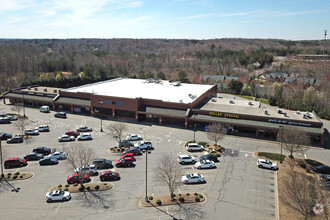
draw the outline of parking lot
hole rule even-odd
[[[11,191],[11,185],[0,189],[0,203],[1,215],[7,219],[90,219],[94,218],[105,219],[164,219],[188,219],[251,219],[275,219],[276,212],[274,179],[276,174],[271,170],[259,169],[256,164],[256,159],[251,154],[256,151],[278,151],[278,145],[274,143],[267,143],[254,140],[228,136],[220,143],[228,149],[220,158],[220,162],[216,163],[217,168],[208,170],[196,170],[193,165],[182,165],[185,173],[197,172],[203,174],[206,180],[205,184],[184,185],[177,189],[175,193],[199,192],[208,196],[205,202],[198,204],[192,204],[181,206],[172,206],[153,208],[143,208],[138,205],[139,200],[145,196],[145,155],[136,156],[136,167],[126,168],[115,168],[111,169],[120,174],[121,180],[112,182],[115,188],[104,192],[96,192],[94,196],[82,193],[72,194],[72,198],[69,202],[53,203],[49,204],[45,202],[45,195],[48,189],[52,186],[66,183],[66,177],[74,172],[62,159],[58,165],[50,166],[39,166],[38,162],[29,162],[28,166],[16,169],[6,169],[5,172],[25,171],[34,172],[32,179],[10,182],[16,188],[20,188],[18,192]],[[51,131],[42,133],[21,144],[8,144],[2,141],[5,158],[18,156],[22,157],[36,147],[44,146],[61,150],[79,143],[92,148],[95,152],[95,156],[112,160],[113,164],[120,154],[109,152],[109,148],[116,146],[116,140],[108,134],[108,126],[116,122],[108,120],[103,120],[103,128],[104,132],[100,132],[100,119],[87,116],[69,114],[67,119],[54,118],[54,111],[48,114],[40,113],[38,109],[26,108],[26,114],[31,122],[29,127],[33,128],[42,124],[49,125]],[[153,173],[161,154],[165,152],[172,153],[173,157],[177,157],[178,153],[187,153],[183,146],[185,142],[193,139],[193,131],[184,129],[131,123],[127,123],[128,130],[126,134],[136,133],[142,136],[144,140],[151,141],[155,149],[148,156],[148,195],[161,195],[168,194],[168,186],[153,182]],[[68,131],[84,125],[93,128],[92,141],[80,142],[76,141],[72,142],[59,143],[56,138]],[[16,127],[12,124],[0,124],[0,131],[15,134],[19,133]],[[208,141],[206,135],[202,132],[196,132],[197,141]],[[0,112],[6,113],[10,112],[10,106],[0,104]],[[100,180],[96,175],[91,181],[96,182]],[[198,158],[203,153],[191,153]],[[312,151],[312,154],[319,155],[318,151]]]

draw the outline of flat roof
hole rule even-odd
[[[264,117],[271,119],[290,120],[296,120],[308,122],[318,122],[322,123],[316,118],[314,114],[310,112],[311,118],[303,118],[303,114],[306,114],[306,112],[302,112],[299,114],[295,111],[283,109],[281,111],[287,113],[287,116],[278,113],[277,108],[259,108],[259,102],[248,100],[239,100],[224,98],[220,98],[216,97],[218,98],[214,98],[200,108],[200,110],[207,111],[223,112],[236,114],[253,116]],[[266,110],[268,114],[264,114]],[[232,102],[229,101],[232,100]]]
[[[142,79],[120,78],[109,80],[62,90],[62,91],[75,93],[77,92],[92,93],[96,95],[113,96],[113,97],[132,98],[132,99],[139,98],[161,100],[165,102],[182,103],[186,104],[191,103],[214,86],[214,85],[191,84],[175,82],[171,82],[167,80],[150,80]]]

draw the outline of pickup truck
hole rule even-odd
[[[145,149],[149,150],[153,149],[152,144],[151,142],[147,142],[142,141],[138,142],[136,145],[135,143],[135,147],[140,149],[141,150],[147,150]]]

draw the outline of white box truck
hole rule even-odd
[[[51,112],[50,111],[50,110],[49,106],[44,106],[40,107],[40,112],[47,113]]]

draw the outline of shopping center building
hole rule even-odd
[[[217,94],[217,85],[189,84],[164,80],[119,78],[66,89],[36,86],[14,89],[5,93],[2,101],[6,104],[24,103],[24,106],[39,107],[44,105],[48,105],[55,111],[66,111],[79,114],[90,114],[94,116],[100,116],[108,118],[155,123],[159,125],[174,125],[186,128],[193,128],[196,126],[200,129],[206,130],[209,125],[217,123],[232,127],[234,132],[252,132],[257,138],[263,136],[272,136],[275,138],[283,127],[287,125],[297,126],[305,131],[312,136],[314,141],[322,145],[324,144],[324,133],[323,124],[315,113],[301,112],[297,111],[279,110],[271,107],[267,108],[261,107],[260,102],[230,98]]]

